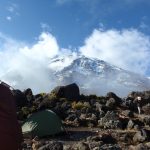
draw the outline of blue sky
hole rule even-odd
[[[150,26],[150,4],[149,0],[102,0],[43,0],[14,0],[10,1],[4,0],[0,0],[0,31],[16,39],[32,42],[43,30],[41,27],[50,32],[56,37],[58,42],[61,47],[66,47],[71,46],[75,48],[82,45],[84,41],[84,39],[92,33],[93,29],[98,28],[103,26],[106,29],[114,28],[118,29],[131,28],[135,28],[149,35],[150,33],[149,24]]]
[[[48,63],[50,59],[56,55],[66,55],[74,53],[79,53],[86,56],[101,59],[119,67],[137,73],[147,76],[150,76],[150,11],[150,0],[0,0],[0,62],[1,66],[0,71],[0,79],[7,81],[13,85],[15,85],[17,81],[27,87],[35,85],[37,88],[39,84],[44,87],[49,80],[49,76]],[[34,80],[31,81],[31,76],[34,76]]]

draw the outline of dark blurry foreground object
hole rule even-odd
[[[21,129],[17,120],[16,112],[16,108],[15,101],[13,95],[10,90],[8,85],[2,82],[0,84],[0,149],[3,150],[19,150],[21,145],[22,137]]]

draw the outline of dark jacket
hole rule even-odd
[[[0,149],[3,150],[16,150],[20,149],[21,144],[22,140],[22,135],[21,128],[17,120],[16,109],[15,101],[10,89],[6,86],[2,84],[0,84]]]

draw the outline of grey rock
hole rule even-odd
[[[119,117],[112,111],[113,112],[108,111],[104,117],[99,120],[98,121],[98,126],[106,129],[108,128],[112,129],[121,128],[122,125],[120,121],[119,122]]]
[[[136,133],[133,138],[133,142],[136,143],[138,143],[146,141],[148,137],[146,130],[142,129]]]
[[[146,145],[141,143],[142,144],[139,144],[135,146],[129,146],[129,150],[149,150],[147,146]]]
[[[90,149],[87,143],[81,142],[80,141],[77,145],[78,150],[90,150]]]
[[[127,117],[134,117],[134,113],[130,110],[126,110],[122,111],[122,114],[126,116]]]
[[[34,101],[34,97],[31,89],[29,88],[25,90],[24,93],[28,101],[30,102]]]
[[[114,98],[110,98],[108,101],[107,99],[106,106],[112,109],[116,107],[114,106],[117,106],[116,100]]]
[[[150,127],[150,117],[148,116],[146,117],[144,117],[143,122],[146,124],[144,125],[149,125]]]
[[[127,125],[127,129],[132,129],[134,127],[135,123],[131,120],[130,119]]]
[[[27,105],[28,103],[27,99],[24,93],[19,90],[13,90],[12,92],[16,102],[17,107],[23,107]]]
[[[70,84],[65,86],[59,86],[55,88],[50,92],[54,94],[58,97],[60,97],[65,98],[69,100],[78,100],[80,95],[79,86],[78,88],[77,84],[73,83],[74,84]]]
[[[101,146],[100,145],[99,150],[121,150],[120,146],[117,144],[106,144]]]
[[[38,150],[63,150],[63,144],[61,142],[57,142],[53,141],[54,142],[49,142],[49,143],[39,148]]]

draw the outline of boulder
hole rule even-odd
[[[129,120],[128,118],[123,116],[124,117],[119,117],[119,119],[121,123],[122,129],[126,129],[128,124]]]
[[[125,110],[121,112],[123,113],[122,114],[127,117],[134,117],[134,113],[130,110]]]
[[[45,145],[40,147],[38,150],[63,150],[63,144],[60,142],[50,141],[52,142],[50,142]]]
[[[136,143],[140,143],[145,141],[149,138],[148,137],[146,130],[142,129],[136,133],[133,138],[133,142]]]
[[[38,140],[33,139],[32,142],[32,150],[36,150],[43,146],[44,144],[45,146],[45,141],[41,142],[42,141]],[[28,145],[26,148],[29,147]]]
[[[102,104],[101,104],[98,102],[95,103],[96,111],[100,112],[102,109]]]
[[[146,117],[145,118],[144,116],[143,121],[145,124],[146,125],[150,126],[150,117],[148,116]]]
[[[30,102],[34,101],[34,97],[31,89],[29,88],[24,91],[24,95],[25,95],[28,101],[29,102]]]
[[[142,144],[139,144],[135,146],[129,146],[129,150],[149,150],[147,146],[145,144],[141,143]]]
[[[81,114],[79,118],[80,120],[80,124],[81,126],[85,126],[92,127],[97,125],[97,119],[96,115],[92,113],[93,114],[90,113],[88,114]]]
[[[143,114],[150,115],[150,104],[148,102],[148,104],[142,107],[142,111],[145,113]]]
[[[23,92],[19,91],[21,90],[15,89],[17,90],[13,90],[12,92],[16,102],[16,106],[19,107],[23,107],[27,105],[28,103],[27,99]]]
[[[103,143],[108,144],[115,144],[116,143],[116,139],[109,133],[104,133],[106,134],[102,134],[101,139],[102,142],[103,140]]]
[[[123,133],[119,133],[119,135],[117,137],[117,141],[126,142],[128,144],[130,144],[132,140],[132,138],[133,138],[131,133],[127,132]],[[118,133],[117,132],[117,134],[118,134]]]
[[[96,135],[94,136],[90,136],[86,138],[88,139],[86,139],[89,143],[92,142],[100,142],[101,141],[102,142],[101,138],[102,140],[102,136],[100,135]],[[97,132],[99,132],[98,130]]]
[[[127,129],[133,129],[133,128],[135,124],[132,120],[129,120],[128,124],[127,125]]]
[[[135,150],[148,150],[149,149],[145,144],[141,143],[142,144],[138,144],[135,148]]]
[[[104,117],[99,120],[98,121],[98,126],[104,128],[116,129],[117,128],[122,128],[122,125],[119,119],[119,117],[114,113],[116,112],[110,111],[112,112],[108,111]]]
[[[97,141],[99,142],[89,142],[89,144],[90,150],[100,150],[99,147],[104,144],[103,143],[102,141]]]
[[[144,126],[144,124],[141,120],[137,119],[132,120],[130,119],[128,123],[127,128],[130,129],[134,128],[135,125],[135,129],[139,128],[143,126]]]
[[[44,99],[46,97],[46,93],[44,97],[42,94],[38,94],[34,96],[34,98],[33,105],[34,105],[38,106]]]
[[[60,97],[65,98],[69,100],[78,100],[80,96],[79,87],[78,88],[77,84],[74,83],[69,85],[63,86],[59,86],[57,87],[52,90],[51,94],[55,94],[56,96],[62,98]]]
[[[100,146],[102,145],[99,146],[99,150],[121,150],[121,147],[117,144],[103,144],[105,145]]]
[[[77,149],[80,150],[90,150],[90,149],[87,143],[81,142],[80,141],[77,145]]]
[[[150,142],[148,142],[144,144],[147,146],[150,150]]]
[[[71,109],[71,104],[70,103],[66,101],[67,102],[63,102],[62,104],[61,107],[62,110],[67,111],[69,109]]]
[[[57,97],[61,97],[64,98],[65,97],[64,86],[58,86],[54,88],[51,92],[51,94],[55,94]]]
[[[143,119],[138,118],[136,119],[134,119],[134,123],[140,127],[144,126],[144,124],[142,120]]]
[[[107,100],[106,105],[108,107],[112,109],[115,108],[115,107],[117,104],[115,99],[113,98],[109,98],[109,100]]]
[[[42,102],[41,101],[38,105],[38,109],[37,107],[38,111],[45,110],[46,109],[55,107],[55,103],[57,102],[53,101],[48,101],[50,100],[46,97],[45,97]]]
[[[140,126],[139,125],[135,125],[134,128],[134,130],[139,130],[140,128]]]
[[[103,118],[105,116],[105,112],[104,111],[100,111],[98,115],[99,119]]]
[[[76,114],[72,113],[67,115],[69,116],[66,118],[66,122],[68,120],[69,121],[73,121],[77,118],[78,118]]]
[[[117,105],[118,104],[119,105],[122,101],[121,102],[121,98],[119,98],[116,94],[112,92],[108,92],[106,95],[107,100],[108,99],[112,98],[115,99]]]

